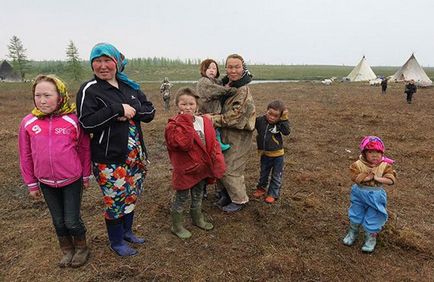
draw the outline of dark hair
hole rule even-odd
[[[189,87],[183,87],[178,89],[175,95],[175,105],[178,105],[179,100],[180,96],[187,95],[185,96],[190,96],[194,98],[195,98],[197,105],[198,103],[199,97],[193,89]]]
[[[275,101],[270,102],[267,107],[267,110],[271,108],[272,109],[276,110],[280,112],[281,115],[283,112],[286,108],[286,107],[282,101],[278,100],[273,100]]]
[[[246,69],[245,61],[244,60],[242,56],[238,54],[233,54],[229,55],[226,59],[225,63],[225,67],[227,67],[227,63],[229,59],[239,59],[242,63],[244,69]]]
[[[219,69],[218,65],[216,61],[212,59],[205,59],[205,60],[201,62],[200,68],[200,72],[202,77],[207,77],[206,72],[206,71],[209,67],[211,63],[215,63],[216,67],[217,67],[217,71],[215,79],[216,77],[217,79],[220,75]]]

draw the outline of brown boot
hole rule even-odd
[[[58,266],[62,268],[69,266],[70,266],[72,259],[74,255],[74,246],[72,241],[72,237],[68,235],[69,236],[58,236],[58,239],[60,247],[62,251],[63,255],[62,259],[59,261]]]
[[[71,263],[71,267],[77,268],[83,265],[87,262],[89,255],[89,250],[86,243],[86,238],[85,234],[77,236],[74,236],[74,241],[75,253],[72,259]]]

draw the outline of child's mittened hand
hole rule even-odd
[[[37,191],[31,191],[30,190],[29,195],[33,200],[37,200],[41,198],[41,194],[40,190],[35,190]]]

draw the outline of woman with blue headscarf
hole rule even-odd
[[[125,241],[135,244],[142,244],[145,240],[133,234],[132,229],[136,200],[141,191],[146,172],[147,155],[140,123],[153,121],[155,111],[154,106],[147,99],[137,83],[129,78],[122,72],[127,62],[123,54],[118,51],[113,45],[106,43],[99,43],[93,47],[90,57],[91,66],[95,77],[82,85],[77,95],[77,110],[80,124],[87,132],[92,133],[91,142],[91,151],[95,177],[102,191],[105,208],[104,215],[111,249],[120,256],[128,256],[135,255],[138,251],[128,245]]]

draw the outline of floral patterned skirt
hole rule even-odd
[[[112,164],[94,163],[94,174],[103,194],[103,200],[105,205],[104,216],[107,219],[117,219],[133,211],[135,207],[138,195],[141,194],[143,182],[145,178],[147,170],[136,126],[131,121],[130,126],[130,133],[128,143],[129,154],[125,163],[121,164]]]

